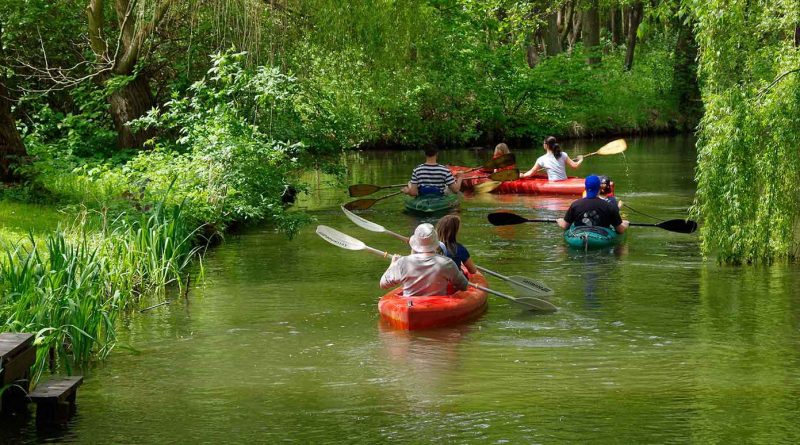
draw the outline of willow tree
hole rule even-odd
[[[689,4],[696,21],[695,29],[699,50],[699,69],[705,113],[700,125],[696,177],[698,188],[695,210],[703,217],[702,244],[705,253],[716,253],[722,262],[766,262],[798,255],[798,226],[800,207],[800,51],[793,39],[800,19],[800,0],[777,0],[770,2],[755,2],[747,0],[693,0]]]
[[[164,19],[169,9],[176,0],[115,0],[112,9],[116,20],[113,31],[105,19],[106,13],[106,2],[102,0],[89,0],[86,10],[89,42],[99,68],[98,77],[112,91],[108,99],[118,136],[118,145],[123,148],[141,147],[149,135],[143,131],[134,132],[128,125],[130,121],[140,117],[153,107],[154,99],[149,83],[146,71],[137,70],[137,65],[143,57],[147,45],[155,30]],[[113,45],[109,45],[106,36],[116,34]]]

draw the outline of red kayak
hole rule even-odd
[[[546,176],[537,176],[504,182],[498,187],[492,193],[507,194],[542,194],[579,196],[583,194],[584,188],[584,178],[576,177],[571,177],[562,181],[549,181]],[[488,178],[472,178],[473,175],[480,176],[481,172],[474,172],[467,175],[470,177],[462,181],[462,191],[467,191],[471,190],[478,184],[488,181]],[[450,170],[454,174],[471,169],[469,167],[457,166],[449,166]]]
[[[394,289],[382,297],[377,305],[382,319],[396,329],[414,330],[438,328],[452,325],[472,320],[478,317],[487,309],[487,293],[470,286],[465,290],[446,296],[404,297],[401,288]],[[471,282],[484,287],[488,286],[486,279],[479,272],[469,277]]]

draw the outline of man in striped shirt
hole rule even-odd
[[[448,187],[454,194],[460,191],[462,179],[460,172],[455,178],[447,167],[438,163],[437,159],[438,151],[435,147],[426,147],[425,152],[426,159],[425,163],[419,165],[413,170],[411,178],[407,186],[401,190],[409,195],[414,196],[429,194],[435,194],[442,195]]]

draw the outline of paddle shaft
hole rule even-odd
[[[660,226],[661,223],[656,224],[650,223],[635,223],[631,222],[628,226],[651,227],[657,227],[663,229],[665,227]],[[538,223],[555,223],[558,221],[554,219],[527,219],[523,222]]]
[[[360,209],[362,210],[370,208],[379,201],[387,198],[401,194],[404,191],[399,191],[377,198],[371,199],[369,198],[365,199],[361,199],[345,204],[346,208],[348,205],[352,209]],[[359,204],[354,206],[357,202]]]
[[[471,282],[468,282],[468,285],[483,291],[515,302],[519,302],[519,300],[515,297],[487,288]],[[381,251],[368,246],[364,245],[363,250],[381,257],[386,258],[390,260],[393,255],[385,251]]]
[[[515,284],[524,288],[530,288],[527,284],[517,281],[509,277],[481,266],[475,265],[477,269],[483,272],[507,282]],[[384,233],[385,233],[407,243],[408,242],[408,238],[394,232],[384,229]]]
[[[529,284],[520,282],[509,277],[480,266],[476,265],[477,269],[490,275],[523,288],[528,289],[534,292],[545,294],[552,294],[553,291],[543,283],[527,278],[537,288],[532,288]],[[348,218],[359,226],[368,230],[385,233],[402,241],[408,243],[408,238],[369,221],[342,208]]]
[[[507,282],[518,286],[524,288],[530,289],[532,287],[526,283],[520,282],[512,278],[490,270],[480,266],[476,265],[477,269],[483,272]],[[537,291],[547,294],[552,293],[552,289],[550,289],[542,283],[534,283],[538,286],[543,287]],[[533,283],[536,280],[529,280]]]

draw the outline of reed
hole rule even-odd
[[[198,257],[200,247],[196,245],[196,229],[192,229],[182,213],[182,205],[167,207],[162,200],[151,212],[129,221],[123,215],[104,226],[102,231],[89,232],[81,222],[76,230],[59,229],[39,240],[30,234],[27,239],[5,248],[0,263],[0,331],[35,332],[39,349],[35,366],[34,381],[46,369],[61,368],[69,374],[77,366],[82,366],[96,358],[102,359],[114,348],[116,320],[121,312],[136,305],[146,296],[163,295],[166,288],[174,283],[182,292],[184,284],[181,279],[192,260]]]

